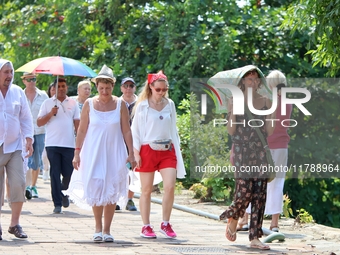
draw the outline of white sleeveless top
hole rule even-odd
[[[150,107],[149,106],[146,121],[146,127],[148,127],[145,131],[145,135],[143,144],[147,144],[155,140],[166,139],[172,139],[171,134],[171,111],[169,103],[167,103],[167,105],[160,111],[154,109]]]

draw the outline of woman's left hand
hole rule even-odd
[[[134,155],[129,155],[127,159],[127,163],[128,161],[131,165],[131,170],[133,170],[136,166],[137,165],[136,162]]]

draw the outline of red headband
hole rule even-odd
[[[166,76],[163,72],[162,70],[157,73],[155,74],[148,74],[148,84],[152,84],[155,81],[160,79],[165,80],[167,81],[167,77]]]

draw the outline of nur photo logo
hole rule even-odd
[[[207,94],[213,100],[215,107],[215,113],[228,113],[227,104],[228,106],[228,99],[233,106],[233,115],[245,115],[245,106],[247,106],[251,113],[260,116],[270,115],[278,108],[278,92],[277,88],[273,88],[271,92],[272,94],[272,104],[270,108],[265,110],[259,110],[254,107],[252,98],[253,90],[252,88],[248,88],[248,94],[247,101],[245,101],[244,94],[240,88],[234,85],[222,83],[217,83],[214,87],[206,83],[199,82],[204,93],[201,94],[201,115],[207,115]],[[294,105],[306,116],[310,116],[311,114],[303,104],[307,103],[311,98],[311,93],[305,88],[282,87],[281,90],[281,115],[286,115],[286,105],[289,104]],[[294,127],[298,125],[297,120],[291,119],[285,119],[281,121],[281,125],[285,127]],[[264,126],[265,122],[259,119],[252,119],[248,121],[248,126],[255,127]],[[214,118],[213,120],[214,126],[219,125],[224,125],[228,123],[228,119],[218,119]],[[305,96],[302,98],[289,98],[288,94],[298,94]],[[264,121],[271,122],[273,126],[275,121],[279,121],[278,119],[267,119]],[[241,122],[237,123],[230,123],[236,125],[240,124],[246,126],[246,122]]]

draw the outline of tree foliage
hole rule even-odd
[[[288,14],[284,23],[285,27],[291,28],[293,32],[300,31],[298,32],[308,31],[310,39],[308,47],[310,49],[307,54],[311,54],[313,58],[314,66],[319,65],[329,68],[329,73],[334,76],[339,73],[340,65],[340,29],[339,25],[340,13],[340,1],[328,0],[300,0],[291,4],[288,10]]]
[[[298,2],[291,0],[252,0],[243,5],[238,0],[195,0],[165,1],[120,0],[13,0],[3,2],[0,6],[0,57],[10,59],[16,68],[36,58],[57,55],[73,58],[82,61],[97,72],[104,63],[113,68],[118,84],[124,76],[132,76],[139,85],[143,84],[148,72],[156,72],[161,69],[168,75],[170,85],[169,94],[178,106],[181,101],[190,91],[190,78],[208,78],[220,71],[251,64],[258,66],[265,73],[273,69],[279,69],[291,78],[314,77],[324,77],[329,70],[335,75],[338,69],[339,41],[338,13],[340,1],[320,0],[307,0]],[[337,122],[332,117],[339,119],[334,110],[337,106],[334,102],[338,102],[339,94],[328,93],[327,89],[315,87],[312,96],[324,101],[307,107],[316,111],[312,118],[306,119],[297,113],[295,117],[311,126],[307,131],[301,127],[292,137],[292,148],[299,148],[294,154],[290,149],[290,160],[301,162],[305,159],[325,162],[338,160],[339,156],[335,143],[339,137]],[[197,138],[209,142],[210,147],[217,146],[224,134],[222,129],[210,137],[211,126],[206,125],[198,130],[204,135],[195,132]],[[339,182],[327,185],[311,179],[302,183],[297,182],[293,189],[300,190],[316,181],[317,187],[322,186],[323,193],[331,188],[336,190],[329,197],[339,191]],[[45,90],[55,77],[41,74],[38,79],[38,86]],[[188,142],[188,119],[185,115],[181,119],[182,140]],[[70,95],[75,94],[76,84],[81,78],[68,77]],[[307,201],[302,201],[297,193],[289,196],[298,206]],[[221,162],[226,160],[221,157],[205,159],[215,162]],[[324,126],[312,124],[323,119],[329,124]],[[189,143],[185,143],[185,155],[190,155]],[[317,220],[330,224],[334,221],[322,219],[318,215]],[[22,85],[19,81],[20,74],[15,74],[16,84]],[[188,114],[184,107],[177,112]],[[113,93],[120,94],[118,85]],[[332,96],[330,103],[326,103],[328,96]],[[211,150],[215,152],[213,148],[202,148],[202,150]],[[221,148],[227,157],[226,148]],[[281,26],[286,19],[286,26]],[[332,149],[327,151],[329,144]]]
[[[78,59],[98,71],[104,63],[113,68],[118,81],[124,76],[132,76],[141,84],[145,81],[147,73],[163,69],[170,79],[170,95],[177,104],[183,99],[190,89],[189,79],[195,77],[210,77],[219,71],[254,63],[265,71],[273,69],[280,69],[288,75],[294,77],[323,77],[327,69],[312,68],[311,57],[306,55],[309,38],[308,31],[302,31],[290,37],[290,30],[280,28],[286,14],[284,7],[258,6],[257,2],[253,5],[239,6],[236,0],[220,1],[211,0],[163,1],[147,1],[95,0],[91,1],[71,0],[49,0],[23,1],[15,0],[0,6],[1,27],[0,50],[2,57],[12,60],[16,68],[35,58],[60,54],[67,57]],[[41,77],[38,80],[40,87],[46,88],[51,81],[50,77]],[[72,85],[80,79],[70,78]],[[120,93],[117,87],[114,93]]]

